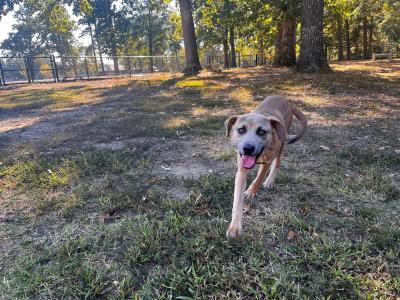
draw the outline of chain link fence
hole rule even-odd
[[[27,57],[0,57],[0,85],[20,83],[59,82],[73,80],[86,80],[98,78],[103,78],[123,76],[132,76],[149,73],[158,72],[181,72],[185,64],[185,58],[180,56],[119,56],[115,57],[103,56],[41,56]],[[239,55],[236,56],[237,65],[240,67],[247,67],[256,66],[258,63],[257,55]],[[224,64],[223,56],[219,55],[215,55],[211,56],[207,55],[202,61],[205,68],[210,68],[214,66],[222,68]]]

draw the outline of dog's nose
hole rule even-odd
[[[245,144],[243,147],[243,154],[246,155],[252,155],[255,149],[255,146],[254,146],[250,144]]]

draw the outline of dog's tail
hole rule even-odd
[[[296,135],[292,137],[289,137],[288,141],[286,142],[289,144],[293,143],[297,141],[305,134],[307,126],[307,120],[305,116],[302,112],[295,108],[292,108],[293,113],[297,118],[300,122],[301,126],[301,130],[300,130],[299,134]]]

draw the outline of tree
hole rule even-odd
[[[146,42],[146,47],[147,49],[146,54],[150,56],[157,54],[163,54],[167,49],[169,45],[168,44],[167,39],[169,35],[168,31],[171,29],[170,20],[169,18],[171,13],[166,2],[165,1],[145,0],[124,0],[123,15],[128,20],[129,38],[137,41],[141,40]],[[152,73],[153,71],[153,59],[151,56],[149,60],[149,66]],[[136,50],[140,50],[141,43],[136,43]]]
[[[278,66],[294,66],[296,63],[296,19],[299,15],[301,6],[301,2],[297,0],[292,0],[288,1],[281,1],[275,2],[277,25],[276,35],[275,40],[275,49],[274,64]]]
[[[1,48],[7,51],[13,56],[20,55],[36,56],[41,55],[48,55],[56,52],[61,55],[69,55],[75,50],[74,41],[72,32],[74,28],[74,23],[70,18],[66,8],[56,0],[42,0],[36,1],[30,0],[26,0],[15,13],[16,24],[13,26],[14,32],[10,33],[9,37],[3,41]]]
[[[323,20],[324,0],[303,0],[302,15],[302,26],[300,42],[300,53],[297,68],[298,71],[311,73],[320,72],[325,72],[331,70],[327,62],[324,47],[323,24]]]
[[[179,0],[179,4],[182,22],[182,26],[184,42],[185,50],[185,66],[183,72],[186,73],[196,73],[202,69],[200,63],[199,58],[196,38],[194,25],[192,13],[192,6],[190,0]]]

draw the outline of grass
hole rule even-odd
[[[333,65],[336,73],[316,77],[273,68],[224,71],[216,75],[204,72],[195,77],[184,77],[168,74],[142,78],[39,85],[31,87],[17,86],[1,92],[2,101],[21,114],[18,120],[12,111],[1,118],[0,125],[17,126],[21,131],[5,130],[1,133],[0,178],[0,299],[104,298],[109,299],[310,299],[396,299],[400,293],[399,162],[396,139],[399,97],[392,93],[399,80],[395,64],[358,63]],[[258,104],[251,97],[268,94],[272,90],[285,95],[305,112],[310,121],[308,132],[300,142],[286,148],[275,187],[267,191],[261,190],[256,198],[246,203],[243,238],[228,242],[224,235],[231,215],[235,153],[225,140],[223,123],[227,116],[244,112]],[[90,103],[73,102],[75,92],[90,95]],[[23,123],[23,116],[39,118],[36,123]],[[368,87],[370,95],[364,93],[365,81],[375,83]],[[57,93],[67,97],[53,102]],[[347,88],[350,77],[354,88]],[[69,109],[59,115],[60,108]],[[324,151],[321,145],[330,146]]]

